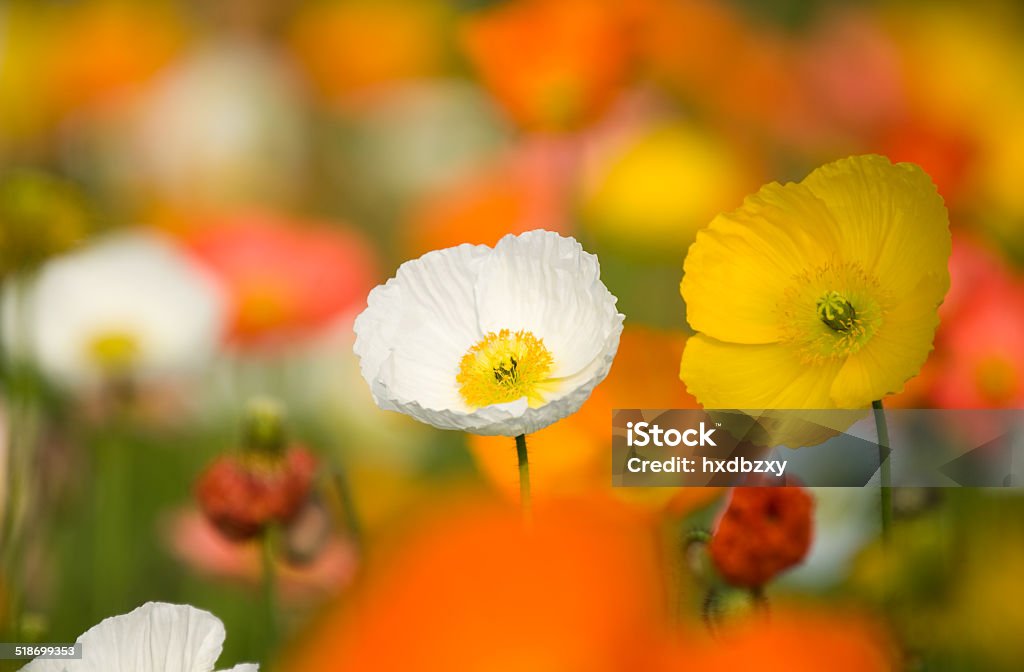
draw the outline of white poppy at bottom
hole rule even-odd
[[[362,372],[379,407],[404,413],[441,429],[454,429],[478,434],[515,436],[535,432],[577,411],[609,371],[618,347],[624,316],[616,311],[616,299],[601,282],[598,258],[585,252],[576,240],[539,230],[502,238],[495,247],[466,245],[435,251],[401,265],[394,278],[370,292],[367,309],[355,321],[356,349]]]
[[[22,668],[21,672],[212,672],[221,653],[225,635],[223,623],[210,613],[185,605],[175,605],[163,603],[148,603],[127,614],[105,619],[78,638],[77,642],[82,644],[82,658],[78,660],[56,659],[35,659]],[[258,672],[258,664],[239,664],[226,672]]]

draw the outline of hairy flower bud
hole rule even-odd
[[[734,489],[728,505],[720,520],[709,544],[709,551],[715,567],[725,580],[731,584],[744,587],[760,587],[783,571],[801,562],[809,550],[813,532],[813,500],[806,490],[800,487],[752,487]]]
[[[233,539],[244,540],[258,535],[270,524],[288,522],[300,511],[308,499],[316,466],[315,458],[303,448],[293,447],[282,456],[276,458],[252,454],[220,457],[207,468],[198,481],[196,495],[203,513],[224,535]]]

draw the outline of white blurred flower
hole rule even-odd
[[[210,672],[221,653],[225,636],[224,624],[212,614],[191,607],[160,603],[148,603],[128,614],[106,619],[79,637],[77,642],[82,644],[82,660],[52,659],[37,659],[22,668],[22,672]],[[257,672],[259,668],[257,664],[240,664],[225,672]]]
[[[358,179],[360,186],[385,193],[399,200],[415,198],[452,183],[487,166],[497,152],[508,145],[510,134],[489,98],[476,87],[443,79],[388,88],[367,99],[349,121],[357,131],[345,153],[333,155],[341,164],[332,168],[348,180]]]
[[[503,238],[495,247],[465,245],[432,252],[400,266],[395,277],[370,292],[367,309],[355,320],[355,352],[360,358],[361,370],[379,407],[404,413],[439,428],[465,430],[476,434],[513,436],[534,432],[576,411],[608,373],[617,349],[624,317],[615,310],[616,300],[599,279],[599,262],[573,239],[540,230]]]
[[[297,86],[290,72],[273,53],[255,44],[227,42],[202,50],[166,73],[141,104],[135,170],[153,183],[162,194],[174,200],[218,204],[267,199],[286,200],[301,186],[308,145],[305,116]]]
[[[114,235],[72,254],[57,258],[44,266],[35,285],[30,289],[24,318],[28,321],[25,335],[30,352],[44,372],[53,379],[71,385],[93,382],[112,376],[128,375],[138,378],[193,372],[207,362],[219,344],[224,326],[224,298],[215,282],[170,243],[155,233],[139,232]]]

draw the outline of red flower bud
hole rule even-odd
[[[200,506],[206,516],[225,536],[239,540],[249,539],[261,533],[267,525],[276,522],[286,523],[297,514],[308,499],[316,466],[315,458],[303,448],[293,448],[281,457],[255,453],[248,453],[241,456],[223,456],[215,460],[204,472],[197,483],[196,494]]]
[[[731,584],[744,587],[760,587],[783,571],[799,563],[806,555],[811,544],[813,529],[813,500],[806,490],[800,487],[753,487],[734,489],[728,505],[720,520],[709,544],[709,551],[714,565],[723,578]]]

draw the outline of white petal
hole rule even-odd
[[[615,299],[601,282],[597,257],[583,251],[578,241],[551,232],[536,230],[517,236],[505,236],[498,244],[481,273],[476,286],[476,298],[480,319],[480,329],[484,332],[526,329],[543,340],[555,359],[554,378],[577,375],[600,356],[612,331],[621,327],[622,317],[615,309]]]
[[[127,614],[106,619],[83,634],[77,641],[82,643],[83,659],[74,661],[62,660],[36,660],[22,668],[23,672],[161,672],[211,672],[222,648],[225,632],[222,622],[210,613],[190,607],[160,603],[148,603]]]
[[[258,672],[259,668],[258,664],[247,663],[241,664],[222,672]]]
[[[356,341],[354,348],[360,359],[361,370],[378,404],[387,410],[397,410],[396,403],[414,402],[427,409],[465,409],[455,382],[460,359],[482,336],[477,326],[477,317],[473,296],[473,287],[481,266],[491,251],[485,246],[464,245],[430,253],[400,266],[395,278],[370,292],[367,309],[355,320]]]

